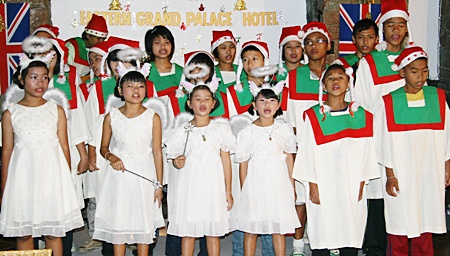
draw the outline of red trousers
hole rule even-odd
[[[411,238],[411,256],[433,256],[434,254],[432,240],[432,233],[422,233],[419,237]],[[387,255],[390,256],[408,256],[408,240],[409,240],[407,236],[403,236],[395,235],[388,234],[388,238]]]

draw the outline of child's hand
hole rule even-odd
[[[173,159],[172,163],[173,165],[176,169],[180,169],[184,167],[185,165],[186,157],[182,155],[180,156],[176,157],[178,158]]]
[[[82,157],[80,160],[80,161],[77,167],[77,175],[83,174],[84,173],[89,169],[90,165],[89,159],[85,157]]]
[[[226,200],[228,204],[227,209],[229,212],[232,209],[234,202],[233,196],[232,196],[231,192],[226,192]]]
[[[124,172],[125,168],[123,163],[122,160],[115,155],[113,154],[111,154],[108,159],[109,159],[110,163],[110,164],[115,170]]]
[[[320,200],[319,196],[318,185],[315,183],[309,183],[310,189],[310,199],[312,203],[320,205]]]
[[[363,192],[365,184],[364,180],[363,182],[360,183],[360,186],[358,198],[358,202],[362,200],[363,196]]]
[[[397,178],[394,176],[389,176],[386,183],[386,191],[390,196],[397,197],[397,194],[398,193],[400,192]],[[395,187],[395,191],[394,190]]]
[[[446,188],[448,186],[450,186],[450,162],[448,161],[446,161],[445,168],[445,184]]]
[[[163,189],[161,188],[159,188],[155,190],[154,195],[154,201],[155,203],[157,199],[158,201],[158,207],[160,208],[162,203],[163,193]]]

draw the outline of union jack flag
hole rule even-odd
[[[370,18],[378,24],[380,16],[381,8],[380,4],[340,4],[339,13],[340,11],[340,22],[339,49],[339,53],[340,57],[349,54],[355,54],[356,48],[352,41],[352,33],[354,25],[360,20],[364,18]]]
[[[4,93],[8,87],[12,79],[12,77],[19,63],[19,55],[22,51],[22,42],[26,37],[30,35],[30,7],[29,3],[10,3],[6,4],[0,4],[0,15],[4,25],[0,24],[0,77],[1,93]]]

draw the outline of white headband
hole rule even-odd
[[[36,56],[32,59],[29,58],[26,54],[22,53],[19,55],[20,63],[20,72],[21,74],[23,70],[29,66],[31,62],[38,61],[44,62],[47,66],[48,67],[56,52],[52,51],[50,52],[44,56]]]
[[[195,87],[202,85],[208,87],[212,94],[215,94],[219,86],[219,83],[221,79],[217,78],[214,73],[214,75],[211,82],[205,84],[203,81],[199,81],[193,84],[183,78],[180,83],[179,87],[176,91],[176,97],[179,98],[183,97],[185,94],[183,88],[189,95],[193,91]],[[210,68],[206,65],[202,63],[192,63],[194,64],[187,65],[184,69],[183,76],[189,79],[202,79],[210,74]],[[200,68],[200,72],[193,74],[190,73],[197,68]]]
[[[260,92],[261,90],[265,89],[272,90],[275,94],[275,95],[279,96],[283,89],[286,83],[285,80],[283,80],[279,82],[274,86],[272,86],[268,83],[265,83],[260,86],[257,86],[254,82],[250,81],[249,82],[249,87],[250,91],[254,98],[256,98]]]
[[[132,71],[136,71],[140,73],[145,77],[146,79],[150,71],[151,66],[149,63],[145,63],[141,68],[135,67],[134,66],[126,67],[124,63],[120,62],[118,64],[118,71],[120,79],[119,80],[119,84],[120,84],[122,77],[128,73]]]

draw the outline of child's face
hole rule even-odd
[[[215,100],[212,95],[210,91],[206,89],[197,89],[192,94],[190,99],[188,99],[187,103],[189,107],[190,108],[191,108],[196,116],[209,116],[210,113],[215,104]]]
[[[235,61],[234,60],[236,53],[236,47],[234,43],[229,41],[221,44],[217,47],[217,51],[218,59],[219,64],[231,64]]]
[[[208,74],[208,75],[202,78],[190,79],[189,82],[193,84],[196,84],[201,81],[205,83],[209,78],[210,74]],[[191,74],[197,74],[201,72],[203,70],[200,68],[196,68],[189,73]]]
[[[279,108],[281,103],[276,99],[270,98],[268,99],[266,98],[261,94],[260,93],[252,104],[254,108],[258,113],[260,118],[268,119],[273,118]]]
[[[250,50],[243,53],[242,58],[243,66],[244,70],[248,77],[252,77],[251,73],[250,73],[253,68],[259,67],[263,67],[264,65],[264,57],[261,53],[261,52],[254,50]]]
[[[100,43],[105,41],[106,38],[103,38],[88,34],[86,34],[87,42],[86,41],[86,46],[87,48],[91,48],[96,45]]]
[[[24,88],[25,92],[30,95],[37,98],[41,98],[46,91],[48,87],[49,79],[48,75],[48,71],[49,70],[44,67],[31,67],[33,68],[29,68],[27,75],[25,76],[23,80]]]
[[[119,93],[121,93],[126,102],[135,103],[141,103],[144,99],[146,95],[146,84],[142,82],[139,82],[127,81],[123,83],[119,89]]]
[[[328,96],[333,96],[337,97],[343,95],[345,95],[346,90],[349,89],[349,77],[344,71],[340,69],[332,69],[326,73],[323,79],[323,81],[325,88],[326,93],[327,92]]]
[[[120,62],[116,61],[110,61],[109,64],[112,70],[113,74],[113,76],[117,78],[119,77],[118,68],[118,63]]]
[[[356,33],[356,36],[352,36],[352,40],[354,44],[355,44],[357,49],[357,53],[359,53],[363,56],[369,53],[374,49],[375,45],[378,40],[378,35],[375,34],[375,31],[373,27],[368,28],[370,29],[360,31]]]
[[[304,39],[305,49],[305,51],[309,59],[310,60],[317,61],[315,60],[320,60],[326,57],[327,51],[331,50],[331,46],[330,42],[328,42],[326,36],[319,32],[315,32],[310,34]]]
[[[394,17],[387,20],[383,23],[384,39],[387,43],[388,44],[394,46],[399,46],[402,44],[407,32],[407,23],[405,19],[398,17]]]
[[[404,78],[406,83],[405,87],[405,91],[409,93],[415,93],[421,90],[425,83],[428,76],[429,69],[428,68],[428,63],[426,59],[417,59],[405,67],[400,70],[399,71],[400,76]]]
[[[164,38],[161,36],[157,37],[153,40],[152,48],[152,51],[156,58],[164,59],[165,58],[169,58],[170,54],[171,54],[172,44],[168,39]]]
[[[101,65],[102,61],[102,55],[99,54],[94,52],[89,52],[89,61],[90,69],[93,70],[95,78],[100,76]]]
[[[303,53],[303,49],[301,44],[299,41],[291,40],[292,41],[288,41],[283,47],[285,62],[293,64],[298,64],[300,61]]]

